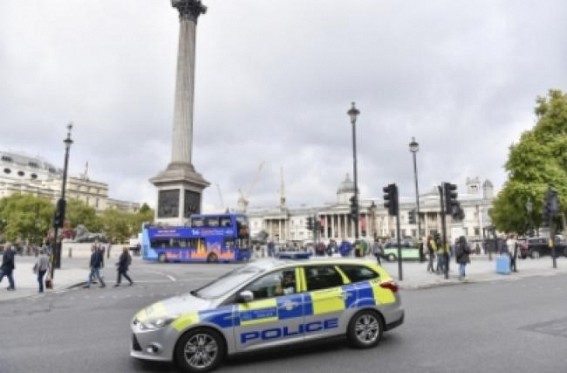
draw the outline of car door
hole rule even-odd
[[[247,303],[241,303],[237,306],[236,315],[236,324],[234,336],[236,349],[241,352],[296,342],[303,339],[303,326],[304,294],[299,293],[298,268],[288,268],[270,272],[254,281],[240,291],[249,290],[254,294],[254,300]],[[291,279],[291,283],[285,283],[286,279]]]
[[[306,340],[341,334],[346,327],[343,323],[346,306],[352,299],[356,297],[356,292],[351,285],[345,285],[347,281],[334,265],[316,265],[303,267],[303,277],[307,294],[304,313],[304,331]]]

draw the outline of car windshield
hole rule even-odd
[[[199,297],[208,299],[211,298],[217,298],[233,290],[253,277],[262,272],[266,269],[253,265],[247,265],[237,269],[228,273],[199,289],[192,292],[193,295]]]

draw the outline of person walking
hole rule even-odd
[[[383,249],[382,245],[379,239],[375,239],[373,245],[373,253],[376,258],[378,265],[381,265],[381,258],[384,252]]]
[[[510,234],[506,242],[507,250],[510,257],[510,270],[513,272],[518,272],[516,267],[518,251],[518,244],[516,238],[514,234]]]
[[[428,256],[428,262],[427,271],[433,273],[435,273],[434,265],[435,253],[437,249],[435,241],[431,235],[428,235],[428,236],[425,243],[426,252]]]
[[[0,283],[5,276],[7,277],[9,282],[8,291],[14,291],[15,287],[13,275],[13,271],[15,268],[15,254],[12,248],[12,244],[7,241],[4,251],[2,259],[2,263],[0,267]]]
[[[118,263],[116,263],[117,267],[118,275],[116,284],[113,286],[117,287],[120,286],[122,276],[128,280],[131,287],[133,284],[133,280],[128,276],[127,272],[131,263],[131,257],[129,253],[129,247],[124,247],[121,255],[120,255]]]
[[[471,250],[464,236],[460,236],[456,245],[455,250],[456,261],[459,266],[459,280],[464,280],[466,275],[465,269],[467,264],[470,263],[470,256]]]
[[[49,258],[46,254],[43,248],[40,248],[39,251],[38,258],[34,266],[34,272],[37,273],[37,280],[39,284],[39,293],[44,293],[44,277],[47,272],[49,268]]]
[[[100,288],[104,288],[106,285],[100,273],[100,269],[102,264],[101,252],[94,245],[91,249],[92,253],[90,259],[90,273],[88,279],[87,285],[84,286],[84,288],[89,288],[95,276],[100,283]]]

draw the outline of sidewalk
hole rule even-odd
[[[512,281],[524,278],[538,276],[551,276],[567,272],[567,257],[557,257],[557,268],[553,269],[551,257],[545,257],[535,260],[531,259],[517,260],[518,272],[507,275],[496,274],[496,255],[490,261],[487,255],[472,255],[470,264],[466,267],[467,279],[461,282],[458,278],[458,266],[453,259],[450,263],[449,279],[445,279],[443,275],[432,274],[426,271],[427,263],[407,262],[402,262],[402,274],[403,280],[399,281],[398,262],[388,262],[382,261],[382,265],[398,283],[402,289],[417,289],[437,286],[496,281]],[[0,285],[0,302],[39,295],[37,278],[32,269],[37,258],[30,256],[18,256],[16,258],[16,268],[14,272],[14,276],[16,291],[7,291],[8,281],[5,277]],[[61,268],[55,270],[53,282],[53,289],[45,290],[47,292],[56,292],[82,285],[86,282],[89,273],[88,264],[88,259],[81,258],[63,259]],[[114,263],[112,256],[108,263]],[[368,260],[375,260],[374,257],[367,257]],[[142,260],[137,257],[133,260]]]
[[[567,273],[567,257],[562,257],[556,258],[557,268],[553,268],[552,258],[548,256],[543,257],[539,259],[517,259],[517,272],[506,275],[496,273],[496,262],[497,256],[493,255],[491,260],[485,255],[471,255],[471,263],[466,266],[466,279],[462,282],[458,277],[458,265],[452,257],[449,266],[449,278],[445,279],[443,274],[439,275],[427,271],[427,262],[402,262],[402,276],[403,280],[399,282],[398,266],[398,262],[386,262],[382,259],[382,267],[386,269],[391,276],[396,280],[402,289],[412,289],[427,288],[437,286],[496,281],[513,281],[524,278],[539,276],[551,276],[563,273]]]

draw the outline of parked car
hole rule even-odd
[[[520,257],[525,258],[529,257],[533,259],[536,259],[543,256],[551,255],[551,249],[549,246],[549,238],[545,237],[532,237],[527,239],[527,245],[520,245]],[[567,256],[567,242],[564,238],[558,237],[556,239],[555,256],[557,257],[562,255]]]

